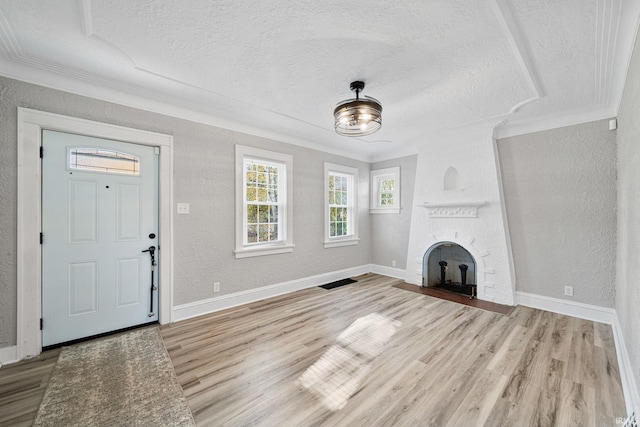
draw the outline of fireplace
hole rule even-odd
[[[500,165],[493,135],[495,123],[483,123],[463,129],[455,129],[435,135],[425,136],[424,142],[418,149],[416,176],[407,259],[406,282],[421,286],[431,286],[442,283],[440,262],[446,261],[445,282],[454,285],[462,282],[461,265],[466,265],[466,283],[475,285],[476,298],[512,306],[515,302],[515,275],[512,259],[509,233],[502,189]],[[450,256],[445,255],[455,245],[464,250]]]
[[[428,249],[425,253],[423,260],[423,286],[431,287],[435,287],[474,298],[477,294],[476,263],[471,253],[462,246],[452,242],[439,242]]]

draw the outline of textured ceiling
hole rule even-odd
[[[500,123],[504,129],[524,129],[546,123],[576,122],[616,115],[640,11],[639,0],[400,0],[396,1],[368,0],[311,2],[283,0],[241,1],[219,0],[100,0],[19,0],[0,0],[0,74],[73,92],[364,159],[375,160],[411,153],[427,135],[458,130],[480,123]],[[383,127],[378,133],[359,139],[337,136],[333,130],[332,110],[339,101],[352,97],[348,83],[358,79],[367,82],[363,93],[383,102]]]

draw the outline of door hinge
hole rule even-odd
[[[40,318],[40,330],[43,330],[43,318]]]
[[[40,236],[40,244],[43,244],[43,234],[41,231]]]
[[[40,146],[39,151],[39,157],[42,158],[43,158],[43,146]]]

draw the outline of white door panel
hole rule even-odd
[[[141,251],[157,245],[157,237],[150,238],[150,233],[157,234],[158,220],[158,158],[153,147],[43,130],[43,172],[42,228],[44,239],[42,247],[42,287],[43,345],[47,346],[158,320],[157,291],[153,294],[154,304],[150,308],[151,290],[151,263],[149,254]],[[135,160],[137,174],[123,173],[123,165],[127,167]],[[89,149],[90,154],[71,155],[71,151],[79,147]],[[125,153],[132,156],[120,156],[113,153]]]

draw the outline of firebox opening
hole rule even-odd
[[[423,261],[423,286],[440,288],[447,291],[465,295],[474,298],[477,294],[476,267],[476,263],[473,257],[464,247],[452,242],[441,242],[432,246],[426,251]]]

